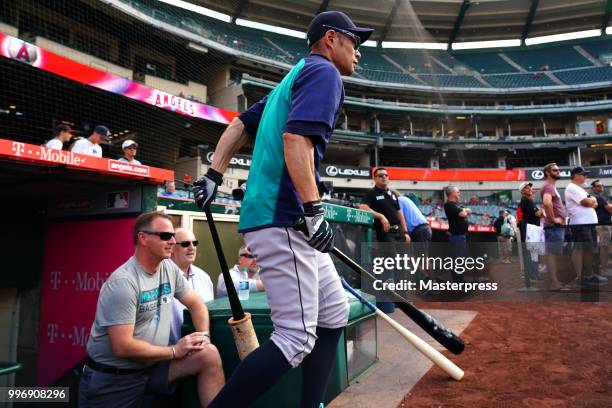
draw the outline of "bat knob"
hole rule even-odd
[[[306,221],[304,217],[298,217],[300,218],[296,219],[293,225],[294,230],[304,233],[306,235],[308,235],[308,230],[306,225]]]

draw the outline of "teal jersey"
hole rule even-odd
[[[344,90],[339,72],[331,62],[319,55],[311,55],[299,61],[270,94],[244,112],[240,116],[248,133],[256,136],[255,143],[245,196],[242,204],[239,227],[241,233],[268,227],[291,227],[298,217],[303,216],[303,205],[289,176],[284,155],[283,133],[287,132],[311,138],[315,149],[315,169],[322,158],[341,110],[344,98]],[[319,173],[315,170],[315,178],[319,183]]]

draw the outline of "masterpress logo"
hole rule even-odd
[[[132,163],[125,162],[114,160],[109,160],[109,170],[123,173],[127,173],[142,176],[149,176],[149,168],[148,166],[132,164]]]

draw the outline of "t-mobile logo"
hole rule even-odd
[[[51,285],[53,290],[58,290],[59,285],[61,282],[61,272],[59,271],[52,271],[51,274],[51,280],[50,278]]]
[[[50,324],[47,324],[47,335],[49,343],[51,344],[55,343],[55,339],[59,336],[59,324],[52,323],[48,323]]]
[[[22,154],[25,150],[25,144],[20,142],[12,142],[12,151],[15,152],[15,156],[22,156]]]

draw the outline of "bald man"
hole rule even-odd
[[[207,302],[214,299],[214,289],[212,281],[209,275],[204,271],[193,264],[196,260],[198,241],[195,237],[192,231],[184,228],[177,228],[175,232],[176,245],[173,246],[171,258],[181,271],[186,279],[189,285],[203,302]],[[173,303],[173,312],[170,337],[170,344],[173,344],[181,338],[181,327],[183,323],[183,313],[185,306],[174,298]]]

